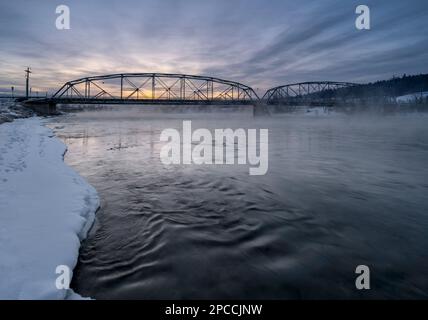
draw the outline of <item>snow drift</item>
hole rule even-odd
[[[57,289],[56,284],[56,268],[60,265],[68,266],[72,270],[76,266],[81,240],[85,238],[93,222],[99,202],[95,189],[62,161],[67,147],[53,136],[52,131],[42,125],[42,120],[38,118],[16,120],[0,125],[0,299],[62,299],[75,296],[71,290]]]

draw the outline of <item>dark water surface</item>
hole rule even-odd
[[[253,119],[250,113],[216,114],[160,115],[142,112],[141,108],[122,112],[116,111],[83,112],[53,119],[50,125],[69,148],[65,160],[96,188],[101,198],[101,204],[96,223],[82,247],[72,286],[77,293],[95,298],[138,298],[147,299],[170,298],[262,298],[428,298],[428,117],[412,116],[371,117],[286,115]],[[160,132],[166,128],[181,128],[183,120],[192,119],[192,128],[269,128],[269,170],[265,176],[249,176],[247,165],[184,165],[164,166],[158,157],[162,145],[159,141]],[[371,271],[371,290],[359,291],[355,289],[355,267],[362,264],[369,266]]]

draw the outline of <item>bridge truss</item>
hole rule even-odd
[[[122,73],[88,77],[67,82],[50,98],[56,103],[122,103],[173,104],[226,104],[230,103],[237,104],[248,104],[260,99],[252,88],[237,82],[211,77],[180,74],[154,73]]]
[[[285,85],[272,88],[267,91],[263,97],[264,101],[269,104],[304,104],[333,103],[335,100],[335,92],[340,89],[347,88],[358,85],[354,83],[326,81],[320,81],[318,82],[305,82]]]

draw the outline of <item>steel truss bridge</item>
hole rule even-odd
[[[81,78],[65,83],[48,101],[53,104],[61,103],[70,104],[181,104],[251,104],[260,99],[251,87],[237,82],[211,77],[181,74],[157,73],[121,73]]]
[[[355,83],[326,81],[294,83],[268,89],[261,100],[251,87],[238,82],[212,77],[182,74],[158,73],[121,73],[87,77],[67,82],[50,98],[19,98],[20,101],[24,101],[26,105],[40,112],[45,110],[49,113],[56,112],[56,104],[154,104],[163,105],[167,104],[174,105],[253,105],[255,109],[266,110],[264,106],[269,105],[285,106],[293,108],[302,105],[342,106],[349,102],[345,98]]]
[[[284,85],[269,89],[265,94],[262,99],[268,104],[300,105],[303,104],[324,104],[331,105],[338,101],[334,93],[341,89],[358,85],[354,83],[326,81],[318,81],[316,82],[306,82]]]

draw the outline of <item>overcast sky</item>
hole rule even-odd
[[[140,0],[102,1],[0,0],[0,91],[9,91],[11,86],[24,88],[24,67],[31,65],[33,90],[52,91],[68,80],[90,75],[127,72],[171,72],[215,76],[248,84],[260,92],[273,86],[301,81],[324,80],[363,82],[389,78],[394,75],[428,73],[428,0],[374,0],[336,0]],[[371,30],[363,31],[355,29],[355,9],[358,4],[367,4],[371,10]],[[71,13],[71,30],[56,30],[56,7],[61,4],[69,5]]]

